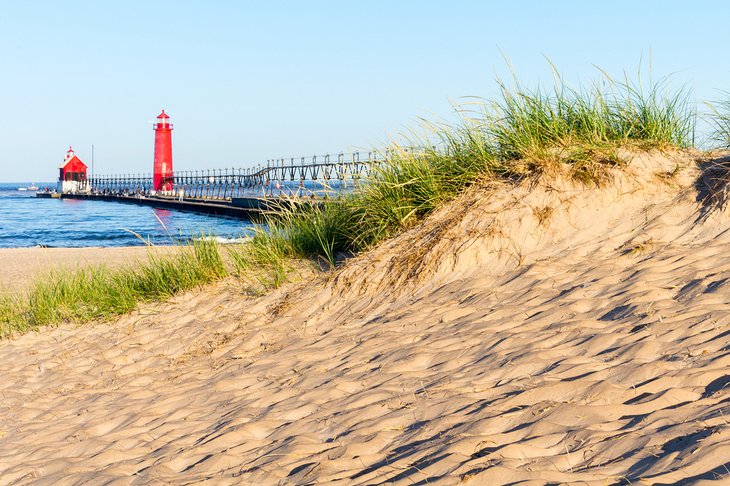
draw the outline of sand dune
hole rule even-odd
[[[730,218],[724,208],[724,185],[699,169],[691,153],[638,155],[603,188],[583,187],[558,176],[516,186],[477,187],[420,225],[349,263],[327,279],[281,289],[260,299],[245,297],[231,281],[141,310],[114,323],[40,330],[0,344],[0,484],[144,484],[148,483],[273,484],[677,484],[692,484],[719,478],[730,480],[730,307],[727,300],[730,278]]]

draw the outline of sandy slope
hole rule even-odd
[[[639,157],[605,189],[585,189],[558,178],[539,184],[475,189],[421,225],[348,264],[329,280],[285,289],[255,300],[244,297],[229,283],[139,311],[113,324],[40,331],[0,344],[0,484],[145,484],[149,483],[272,484],[432,484],[546,484],[693,484],[730,476],[730,285],[730,219],[723,208],[723,186],[715,186],[718,198],[704,197],[710,177],[702,177],[688,154],[659,155]]]

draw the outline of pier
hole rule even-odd
[[[161,181],[166,190],[154,191],[154,174],[92,175],[78,185],[78,189],[59,193],[61,198],[125,203],[257,220],[264,213],[292,203],[311,204],[340,198],[367,181],[373,167],[386,162],[394,155],[393,150],[379,151],[344,153],[274,159],[267,160],[265,164],[252,168],[237,168],[176,171]],[[43,193],[38,193],[39,197],[49,197]]]
[[[339,199],[367,181],[376,165],[387,163],[396,153],[413,152],[413,148],[388,149],[381,151],[343,153],[271,159],[253,168],[230,168],[174,171],[172,159],[172,137],[173,125],[164,108],[153,125],[155,135],[153,173],[106,175],[89,174],[88,167],[69,146],[64,162],[59,166],[59,179],[57,191],[38,192],[37,197],[54,197],[136,204],[162,208],[252,219],[256,219],[266,212],[299,204],[318,204],[326,200]]]
[[[266,210],[275,209],[273,201],[262,198],[245,198],[248,200],[237,205],[231,200],[211,200],[187,198],[181,199],[163,195],[121,194],[79,193],[73,194],[61,194],[62,199],[90,200],[131,204],[154,207],[160,209],[170,209],[222,216],[234,217],[249,220],[258,220]]]

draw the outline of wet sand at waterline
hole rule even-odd
[[[139,261],[146,261],[150,248],[146,246],[128,247],[59,248],[0,248],[0,292],[16,292],[25,290],[32,284],[35,279],[46,277],[51,271],[70,270],[90,265],[105,265],[110,268],[116,268]],[[155,246],[153,251],[164,253],[174,251],[176,247],[170,246]]]
[[[111,323],[43,329],[0,343],[0,484],[181,484],[546,484],[697,484],[730,476],[730,416],[730,214],[726,208],[727,183],[700,172],[695,153],[637,155],[603,187],[581,185],[560,175],[537,182],[475,187],[410,230],[349,261],[335,273],[256,297],[244,295],[236,281],[225,281],[138,310]],[[724,172],[728,158],[712,161]]]

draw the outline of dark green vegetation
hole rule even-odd
[[[91,267],[70,272],[57,272],[37,281],[26,294],[0,296],[0,337],[45,325],[66,322],[79,322],[108,318],[128,312],[142,302],[166,299],[175,294],[222,278],[228,274],[220,254],[218,244],[211,239],[195,240],[190,246],[182,247],[175,255],[161,256],[151,251],[147,262],[117,270],[110,270],[102,266]]]
[[[607,168],[622,164],[618,149],[644,150],[693,147],[696,115],[687,90],[668,90],[666,79],[644,88],[639,81],[616,81],[608,77],[586,89],[571,89],[557,75],[553,89],[527,90],[516,81],[510,86],[501,82],[499,98],[469,104],[469,111],[460,111],[462,122],[455,125],[428,125],[433,133],[427,140],[409,140],[409,144],[428,148],[415,151],[392,147],[390,160],[372,169],[370,180],[351,195],[316,206],[291,204],[268,217],[265,225],[259,225],[250,243],[228,248],[224,259],[219,245],[203,238],[173,257],[152,256],[146,264],[113,272],[100,267],[56,275],[38,282],[25,296],[0,297],[0,334],[5,335],[48,324],[108,318],[131,310],[141,302],[154,301],[222,278],[231,274],[262,289],[280,286],[302,261],[316,263],[320,269],[333,268],[343,256],[361,252],[411,226],[477,182],[500,181],[512,182],[559,168],[585,184],[602,184]],[[730,147],[730,101],[715,104],[716,139],[725,147]]]

